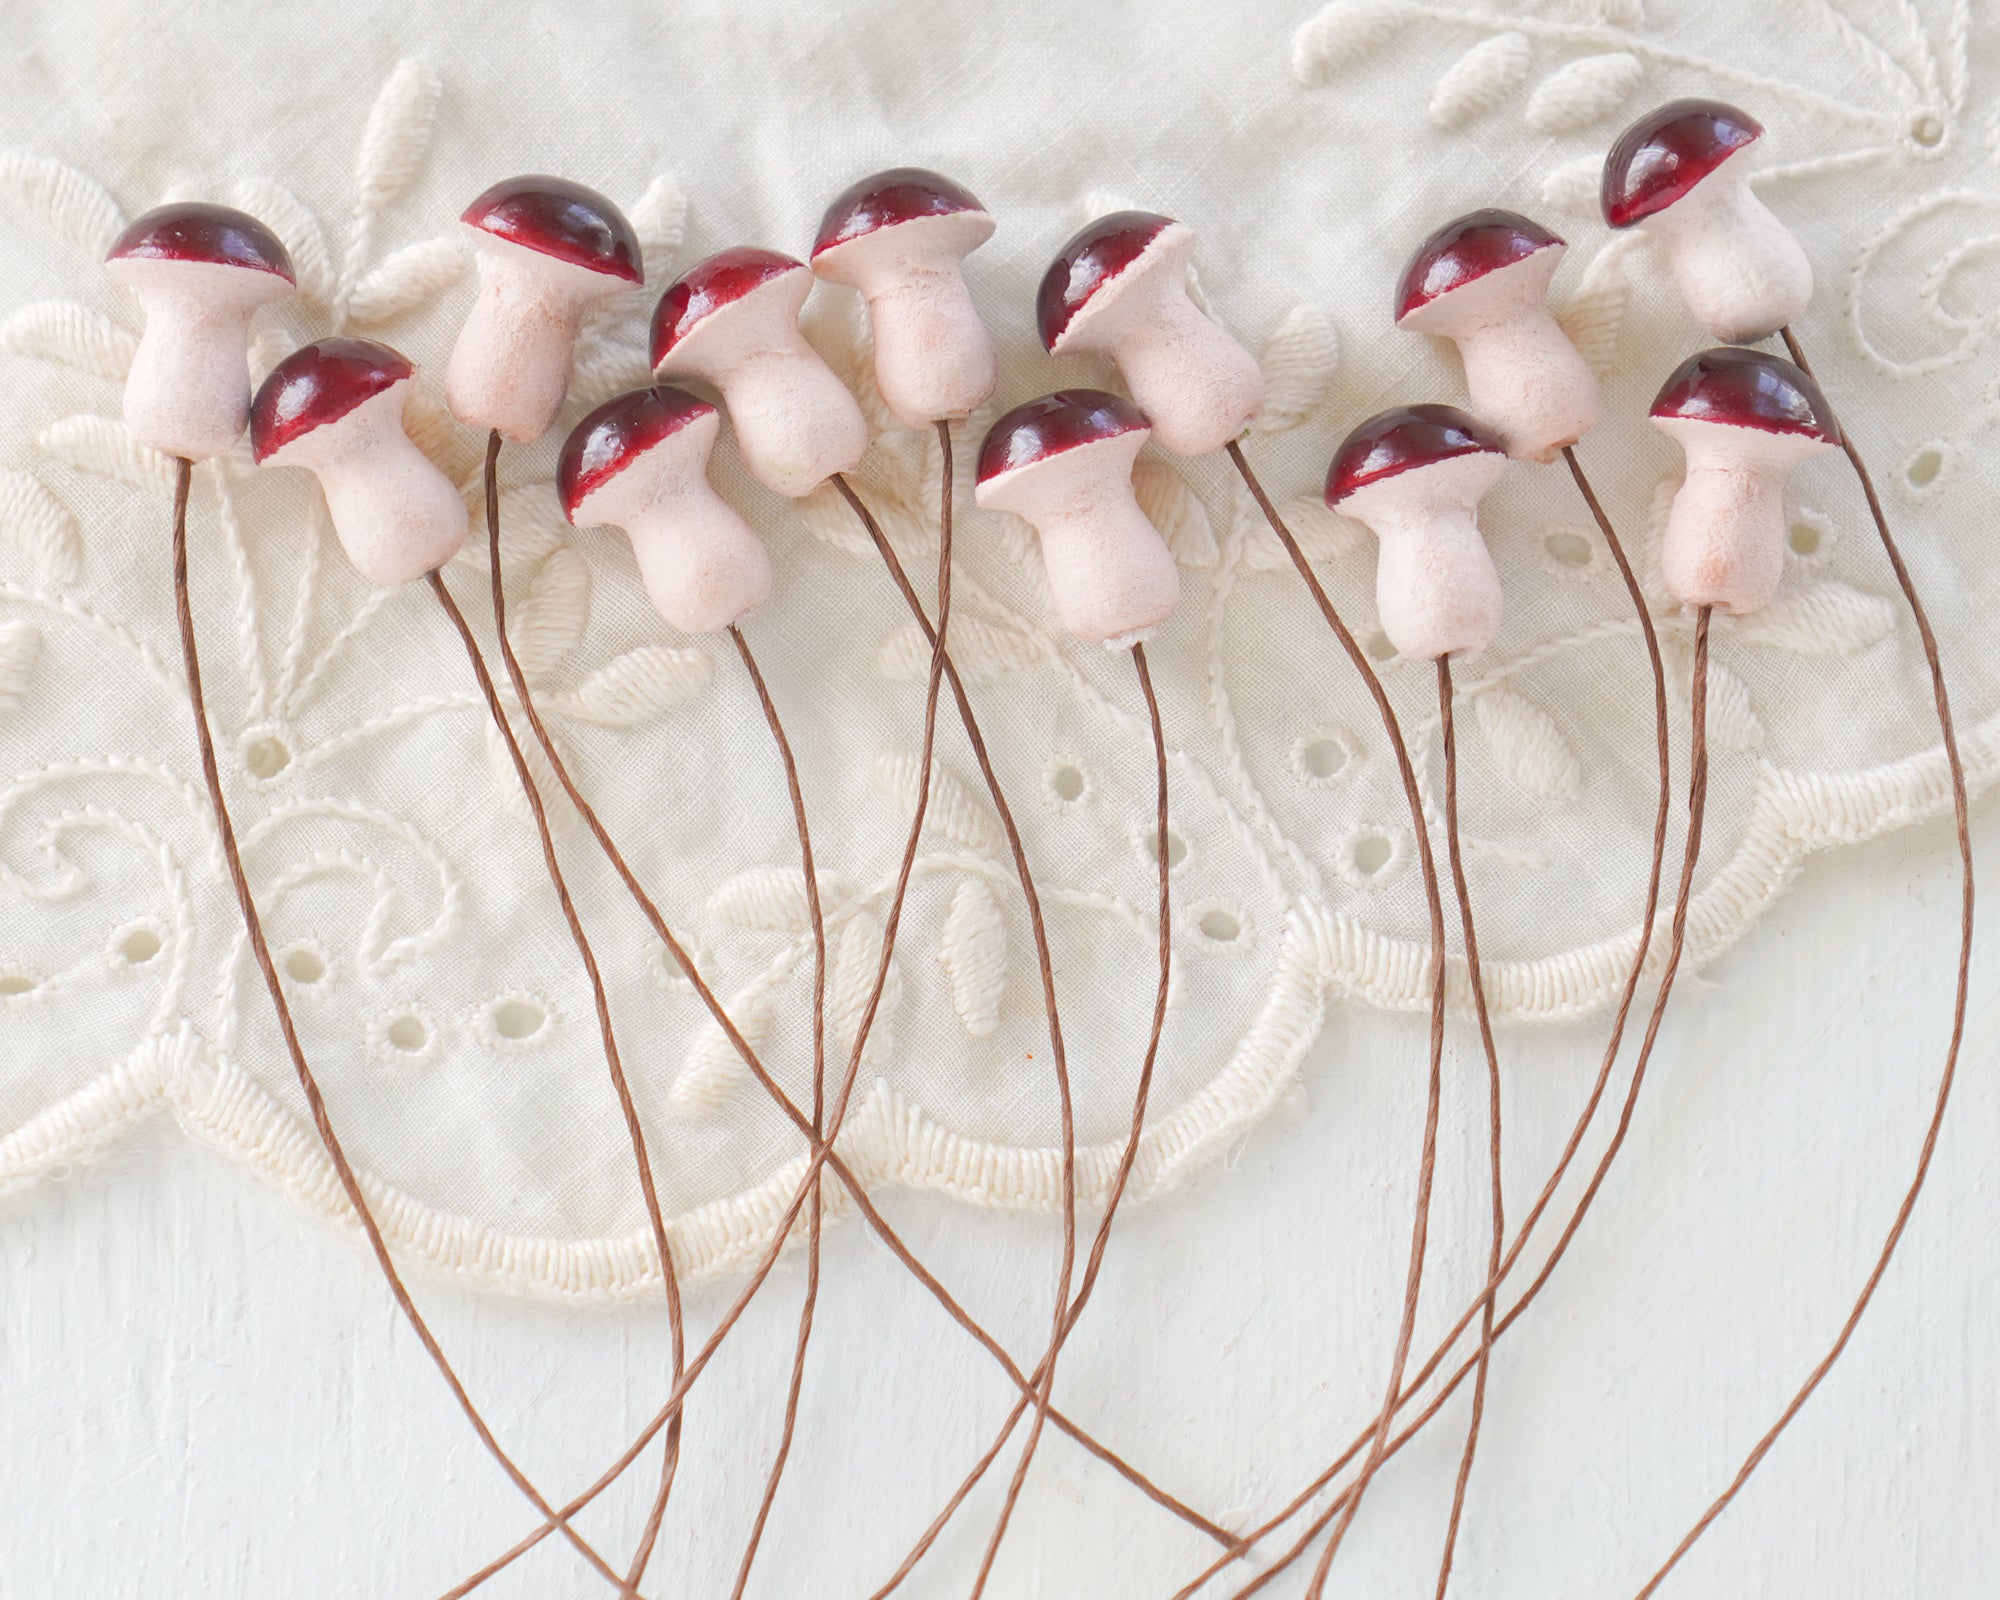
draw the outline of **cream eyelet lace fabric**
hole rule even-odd
[[[655,288],[697,256],[743,241],[802,253],[824,201],[860,172],[917,161],[968,183],[1001,221],[968,273],[1002,355],[1000,404],[1113,376],[1091,360],[1050,361],[1033,338],[1032,293],[1048,254],[1089,215],[1137,204],[1200,230],[1198,297],[1263,360],[1271,398],[1245,447],[1371,650],[1373,541],[1319,506],[1316,489],[1339,435],[1382,404],[1462,396],[1455,356],[1389,323],[1390,285],[1413,243],[1457,211],[1498,203],[1541,217],[1571,242],[1555,295],[1568,332],[1605,376],[1608,419],[1579,452],[1643,571],[1677,681],[1689,655],[1651,556],[1679,456],[1643,419],[1661,375],[1706,341],[1681,308],[1656,246],[1598,221],[1597,162],[1624,119],[1675,94],[1717,94],[1766,121],[1757,188],[1806,243],[1820,286],[1799,335],[1874,469],[1939,628],[1974,784],[1994,774],[2000,694],[1991,652],[2000,268],[2000,27],[1965,0],[1782,0],[1756,35],[1687,0],[1339,0],[1172,17],[1082,12],[1062,37],[1013,14],[913,39],[892,4],[718,32],[709,79],[670,84],[619,38],[490,33],[477,63],[360,48],[310,77],[269,64],[326,48],[297,21],[159,76],[52,36],[11,81],[0,188],[0,1191],[37,1183],[163,1116],[330,1217],[344,1216],[246,951],[199,783],[172,630],[167,564],[169,470],[116,420],[138,320],[97,264],[125,217],[170,197],[212,197],[256,212],[287,241],[302,293],[257,322],[255,368],[330,330],[390,340],[423,366],[411,431],[478,504],[479,440],[443,413],[437,379],[470,292],[456,211],[496,177],[539,168],[586,180],[630,207]],[[445,620],[422,588],[373,593],[345,567],[309,477],[254,468],[243,449],[195,476],[194,593],[230,801],[308,1051],[394,1245],[467,1285],[579,1302],[657,1294],[659,1285],[585,990],[518,791]],[[1424,1008],[1425,925],[1409,822],[1378,722],[1227,463],[1146,454],[1138,489],[1183,568],[1182,607],[1150,650],[1170,740],[1176,973],[1154,1105],[1131,1193],[1143,1200],[1216,1163],[1291,1093],[1331,1007]],[[776,756],[734,652],[668,631],[646,606],[620,535],[564,526],[550,484],[559,434],[586,406],[644,379],[645,293],[590,326],[557,434],[501,457],[512,636],[577,777],[752,1041],[795,1096],[808,1093],[810,954],[798,857]],[[1497,1013],[1520,1024],[1588,1014],[1614,995],[1633,950],[1654,799],[1649,678],[1627,597],[1565,471],[1515,467],[1484,514],[1509,606],[1499,642],[1458,669],[1469,868]],[[1748,934],[1809,857],[1939,813],[1947,792],[1918,651],[1843,461],[1831,457],[1792,480],[1786,581],[1769,612],[1715,633],[1712,795],[1689,949],[1697,967]],[[1055,631],[1026,527],[970,506],[970,461],[990,414],[958,430],[957,608],[951,634],[1049,905],[1089,1190],[1110,1175],[1146,1031],[1153,944],[1149,750],[1130,667]],[[862,1177],[1023,1211],[1059,1204],[1056,1104],[1028,929],[996,819],[947,708],[928,830],[845,1148]],[[858,525],[830,491],[793,505],[755,488],[723,448],[717,481],[770,543],[779,583],[748,629],[800,754],[828,913],[832,1038],[852,1037],[913,795],[926,652]],[[686,1277],[724,1273],[764,1243],[804,1157],[559,803],[564,853],[603,959]],[[861,395],[878,437],[857,481],[928,594],[939,516],[936,442],[892,427],[872,389],[858,299],[816,290],[809,332]],[[1441,771],[1430,674],[1384,659],[1435,812]],[[483,626],[479,537],[445,575]],[[1126,63],[1083,85],[1081,61]]]

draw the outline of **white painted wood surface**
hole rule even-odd
[[[1831,1337],[1877,1248],[1911,1168],[1941,1062],[1956,891],[1948,829],[1940,822],[1814,866],[1757,933],[1678,1003],[1622,1166],[1540,1305],[1501,1349],[1454,1594],[1488,1600],[1631,1594],[1729,1474]],[[353,1239],[310,1222],[235,1166],[160,1128],[93,1167],[0,1208],[0,1595],[294,1596],[333,1600],[434,1595],[527,1530],[532,1518],[480,1451]],[[1230,1168],[1120,1224],[1097,1301],[1061,1372],[1061,1402],[1163,1481],[1225,1520],[1242,1523],[1290,1494],[1369,1414],[1394,1332],[1421,1100],[1421,1023],[1345,1009],[1328,1026],[1296,1118],[1255,1135]],[[1843,1366],[1664,1593],[1681,1597],[1969,1600],[1992,1593],[2000,1478],[2000,1277],[1990,1156],[2000,1124],[1990,935],[1954,1114],[1911,1235]],[[834,1231],[799,1448],[751,1593],[809,1597],[864,1594],[884,1576],[1008,1406],[994,1369],[857,1226]],[[657,1310],[578,1312],[486,1300],[420,1281],[418,1293],[504,1438],[552,1494],[587,1483],[663,1392],[664,1336]],[[773,1440],[803,1268],[790,1261],[697,1392],[681,1484],[649,1593],[726,1595]],[[1208,1558],[1201,1542],[1058,1437],[1048,1441],[992,1594],[1141,1597],[1168,1593]],[[1025,1357],[1042,1337],[1054,1257],[1053,1226],[894,1195],[887,1208],[921,1254]],[[1428,1593],[1464,1419],[1457,1408],[1372,1491],[1328,1593],[1348,1597]],[[1483,1254],[1479,1060],[1469,1029],[1452,1037],[1430,1331],[1461,1306]],[[1578,1104],[1601,1023],[1563,1032],[1508,1030],[1509,1198],[1523,1210]],[[998,1499],[985,1487],[907,1594],[963,1594]],[[482,1592],[538,1600],[610,1592],[553,1541]],[[643,1473],[587,1529],[622,1556],[642,1516]],[[2000,865],[1990,805],[1978,830],[1987,874]],[[698,1332],[727,1300],[712,1286],[692,1306]]]

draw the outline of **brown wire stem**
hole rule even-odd
[[[728,631],[757,693],[785,773],[801,855],[803,877],[814,950],[813,1008],[812,1013],[813,1067],[812,1123],[815,1133],[824,1133],[826,1048],[825,1033],[826,943],[824,921],[806,811],[796,761],[773,699],[740,626],[732,625]],[[795,1435],[807,1355],[820,1285],[824,1179],[816,1176],[809,1203],[806,1282],[779,1441],[732,1589],[732,1600],[743,1595],[774,1504]]]
[[[1504,1200],[1502,1182],[1502,1082],[1485,994],[1471,902],[1463,864],[1457,793],[1458,767],[1456,749],[1452,673],[1448,655],[1438,657],[1436,666],[1444,771],[1444,824],[1448,855],[1465,946],[1469,983],[1488,1074],[1491,1225],[1487,1273],[1489,1283],[1499,1275],[1505,1240]],[[1494,1296],[1482,1295],[1481,1316],[1482,1328],[1467,1434],[1457,1474],[1436,1590],[1436,1600],[1445,1600],[1484,1413],[1495,1317]]]
[[[1670,801],[1669,723],[1663,660],[1649,609],[1621,541],[1588,482],[1573,451],[1565,451],[1567,463],[1606,540],[1639,619],[1653,678],[1659,787],[1648,889],[1636,949],[1597,1078],[1558,1160],[1511,1244],[1498,1276],[1458,1318],[1407,1387],[1401,1403],[1407,1404],[1439,1369],[1460,1336],[1515,1267],[1574,1159],[1605,1094],[1650,948],[1658,902]],[[1494,1328],[1497,1340],[1540,1293],[1579,1227],[1632,1118],[1646,1065],[1642,1055],[1621,1110],[1618,1129],[1585,1194],[1535,1281]],[[1175,1595],[1175,1600],[1187,1600],[1212,1577],[1310,1505],[1368,1443],[1366,1431],[1280,1511],[1246,1535],[1238,1549],[1224,1554]],[[1238,464],[1271,525],[1312,588],[1317,584],[1283,521],[1239,459]],[[1418,1421],[1426,1424],[1476,1365],[1475,1357],[1462,1364]],[[1345,1495],[1333,1503],[1274,1572],[1290,1564],[1345,1503]],[[1664,1006],[1672,981],[1669,973],[1654,1004],[1656,1012]],[[1385,1455],[1392,1455],[1415,1431],[1407,1428]]]
[[[947,651],[944,667],[963,726],[1004,831],[1026,902],[1054,1046],[1059,1093],[1067,1083],[1067,1067],[1056,1006],[1052,958],[1040,903],[1017,827],[958,669]],[[1066,1311],[1063,1338],[1073,1329],[1094,1289],[1115,1217],[1136,1157],[1158,1043],[1157,1031],[1142,1066],[1130,1134],[1113,1181],[1077,1294]],[[1023,1394],[995,1437],[919,1540],[871,1600],[883,1600],[910,1574],[996,1459],[1031,1401]],[[833,481],[869,535],[924,637],[934,643],[936,633],[897,555],[872,513],[843,476]],[[1162,1491],[1094,1440],[1076,1433],[1058,1409],[1050,1409],[1050,1419],[1144,1493],[1216,1541],[1234,1548],[1234,1537]],[[1038,1383],[1046,1368],[1038,1364],[1030,1378]]]
[[[1361,1503],[1361,1490],[1381,1462],[1401,1388],[1420,1297],[1435,1163],[1436,1137],[1441,1096],[1446,957],[1442,901],[1416,777],[1399,722],[1371,662],[1337,612],[1236,441],[1227,444],[1228,455],[1304,581],[1313,600],[1373,698],[1392,747],[1413,824],[1430,921],[1432,985],[1427,1106],[1418,1169],[1411,1251],[1388,1391],[1374,1431],[1360,1485],[1341,1512],[1341,1518],[1307,1592],[1309,1600],[1317,1600],[1330,1564]]]
[[[527,799],[547,869],[569,931],[581,957],[590,985],[602,1044],[614,1091],[636,1162],[647,1217],[661,1267],[668,1315],[671,1375],[677,1380],[685,1367],[685,1335],[681,1295],[644,1132],[613,1031],[608,995],[598,964],[560,866],[544,802],[473,635],[437,571],[429,580],[461,637],[493,719]],[[549,744],[507,629],[497,479],[502,434],[491,429],[484,458],[483,484],[489,553],[490,595],[498,648],[516,698],[545,748]],[[668,1429],[655,1510],[625,1583],[633,1591],[642,1580],[659,1518],[663,1519],[680,1458],[681,1415],[677,1414]]]
[[[1952,1026],[1935,1100],[1914,1171],[1877,1258],[1832,1345],[1772,1425],[1757,1442],[1731,1480],[1638,1593],[1638,1600],[1651,1596],[1687,1552],[1729,1505],[1842,1356],[1882,1281],[1903,1236],[1930,1169],[1953,1088],[1965,1026],[1974,922],[1975,885],[1965,778],[1936,637],[1865,464],[1846,427],[1842,428],[1842,445],[1862,489],[1882,545],[1917,628],[1925,658],[1950,779],[1955,827],[1962,868],[1960,936]],[[1780,331],[1792,360],[1810,376],[1812,368],[1789,325]]]
[[[620,1576],[551,1506],[502,1447],[470,1397],[404,1284],[357,1176],[334,1129],[321,1089],[306,1057],[257,910],[226,801],[206,710],[188,579],[187,512],[193,463],[176,457],[171,559],[174,600],[189,698],[207,796],[214,812],[226,866],[252,952],[277,1017],[285,1046],[316,1131],[394,1299],[488,1453],[528,1501],[553,1522],[559,1522],[565,1537],[611,1584],[622,1587]]]

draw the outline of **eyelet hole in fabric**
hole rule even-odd
[[[518,1042],[531,1038],[545,1027],[548,1019],[546,1013],[532,1002],[516,999],[506,999],[495,1005],[492,1014],[494,1028],[502,1038]]]
[[[261,736],[248,742],[243,751],[245,765],[251,776],[269,782],[282,774],[291,763],[292,754],[287,744],[281,739],[274,736]]]
[[[106,957],[110,966],[119,970],[131,970],[143,967],[158,957],[165,945],[164,934],[159,925],[148,920],[125,924],[113,932],[107,946]]]
[[[1165,836],[1167,868],[1170,874],[1177,873],[1185,867],[1190,857],[1190,848],[1179,832],[1170,826]],[[1140,854],[1150,868],[1156,869],[1160,858],[1159,837],[1155,829],[1149,827],[1138,831],[1135,841]]]
[[[1240,905],[1224,902],[1206,902],[1190,907],[1188,914],[1200,943],[1214,953],[1237,954],[1248,948],[1253,941],[1252,928],[1248,913]]]
[[[385,1038],[389,1045],[399,1051],[412,1054],[421,1052],[430,1041],[429,1031],[421,1018],[407,1013],[393,1018],[385,1028]]]
[[[1042,785],[1045,802],[1058,813],[1066,813],[1080,806],[1089,798],[1093,787],[1088,773],[1074,756],[1058,755],[1050,759],[1043,768]]]
[[[1347,728],[1327,726],[1309,730],[1294,743],[1290,757],[1295,773],[1304,783],[1316,787],[1328,787],[1350,778],[1362,757],[1359,742]]]
[[[36,975],[19,971],[0,973],[0,999],[18,999],[33,993],[40,987],[40,980]]]
[[[301,943],[288,949],[281,958],[281,967],[285,976],[297,984],[308,986],[315,985],[324,980],[328,972],[328,964],[323,952],[310,943]]]

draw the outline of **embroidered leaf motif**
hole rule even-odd
[[[44,578],[57,583],[72,583],[81,577],[83,568],[83,545],[78,525],[66,507],[36,478],[27,472],[0,469],[0,536],[28,558]]]
[[[396,251],[357,284],[348,303],[349,319],[362,326],[384,322],[425,304],[463,275],[468,261],[455,239],[440,238],[417,243]]]
[[[1266,399],[1254,426],[1266,433],[1277,433],[1300,425],[1323,403],[1338,365],[1339,350],[1337,334],[1329,318],[1316,305],[1295,306],[1266,345],[1261,361]]]
[[[751,1079],[748,1069],[734,1044],[712,1019],[699,1028],[667,1095],[676,1110],[693,1115],[721,1110],[739,1086]],[[728,1002],[724,1009],[754,1054],[761,1053],[770,1036],[773,1010],[768,996],[760,991],[749,991]]]
[[[1782,592],[1764,609],[1739,620],[1739,630],[1747,641],[1804,654],[1847,655],[1865,649],[1888,635],[1895,627],[1896,610],[1886,598],[1862,592],[1835,580],[1821,578]]]
[[[1592,155],[1571,160],[1552,169],[1542,181],[1541,196],[1545,206],[1576,216],[1595,218],[1600,215],[1600,194],[1603,164],[1602,156]]]
[[[730,879],[714,892],[707,903],[708,914],[735,926],[766,931],[794,933],[805,932],[811,923],[803,872],[794,866],[753,868]],[[824,913],[853,894],[852,885],[844,878],[822,871],[817,878]]]
[[[165,456],[132,440],[118,420],[91,414],[76,414],[49,424],[38,436],[38,442],[53,456],[79,469],[159,493],[171,493],[175,471]]]
[[[402,193],[427,154],[442,88],[441,79],[427,63],[412,58],[400,61],[382,87],[370,112],[357,157],[356,180],[358,204],[366,211],[380,210]]]
[[[1479,692],[1474,702],[1480,727],[1504,772],[1523,790],[1542,799],[1570,799],[1582,792],[1583,769],[1569,744],[1548,714],[1506,685],[1500,684]]]
[[[579,642],[588,619],[591,580],[588,567],[574,549],[565,546],[552,551],[532,581],[526,599],[509,613],[508,630],[525,677],[531,684],[539,682],[573,650]]]
[[[236,183],[233,198],[236,205],[264,222],[282,241],[292,261],[299,294],[323,302],[332,295],[334,276],[332,258],[324,232],[316,216],[290,191],[267,179],[249,178]]]
[[[585,327],[576,343],[569,397],[591,405],[650,381],[650,369],[643,343],[643,325],[636,327],[623,319]]]
[[[66,163],[16,150],[0,151],[0,192],[60,239],[74,246],[96,261],[101,260],[125,225],[121,209],[101,185]]]
[[[1388,39],[1411,14],[1410,8],[1396,0],[1333,0],[1294,34],[1292,61],[1295,78],[1306,86],[1324,85],[1339,70]]]
[[[1642,27],[1644,20],[1643,0],[1595,0],[1595,9],[1599,18],[1607,25],[1630,30]]]
[[[1318,496],[1302,496],[1280,505],[1279,513],[1310,563],[1338,559],[1360,548],[1367,535],[1363,526],[1330,510]],[[1291,559],[1258,507],[1246,497],[1240,523],[1243,539],[1243,566],[1250,571],[1293,571]]]
[[[1618,108],[1637,86],[1645,70],[1637,57],[1629,52],[1613,52],[1573,61],[1543,79],[1531,95],[1526,113],[1527,124],[1544,133],[1561,133],[1587,126]]]
[[[957,889],[941,932],[938,960],[947,978],[953,1003],[968,1034],[983,1038],[997,1030],[1007,971],[1007,941],[1003,916],[985,883],[970,878]]]
[[[464,483],[480,466],[470,432],[459,425],[440,400],[419,385],[411,385],[404,408],[404,428],[417,447],[455,483]],[[485,544],[483,509],[474,517],[469,539],[461,552],[462,559],[476,555],[483,571]],[[511,531],[505,520],[506,495],[503,491],[503,540],[509,540]]]
[[[882,960],[883,925],[875,915],[865,912],[855,915],[841,931],[829,959],[829,1039],[835,1058],[843,1062],[850,1057]],[[894,1053],[893,1020],[901,999],[902,984],[899,966],[892,955],[861,1059],[872,1067],[888,1061]]]
[[[688,206],[687,198],[674,176],[663,173],[655,177],[627,214],[640,243],[647,284],[665,283],[665,269],[683,244]]]
[[[19,706],[27,691],[42,644],[41,634],[32,626],[22,621],[0,625],[0,711],[11,711]]]
[[[123,381],[137,348],[137,339],[102,315],[72,302],[50,301],[25,305],[0,324],[0,348],[16,354],[59,362],[114,381]]]
[[[952,660],[967,681],[987,681],[1040,664],[1044,655],[1037,639],[1017,628],[1001,626],[975,615],[955,612],[950,622],[948,644]],[[903,682],[926,682],[930,671],[931,645],[914,622],[899,628],[879,647],[877,669],[887,679]]]
[[[511,814],[523,825],[532,825],[533,814],[509,750],[490,715],[482,723],[489,768],[501,800]],[[553,829],[564,827],[572,814],[553,769],[539,743],[525,725],[525,720],[516,716],[521,752]]]
[[[1003,839],[996,819],[956,778],[933,763],[930,799],[925,812],[925,828],[978,851],[997,855]],[[877,755],[873,769],[874,787],[906,817],[915,810],[920,763],[916,753],[884,752]]]
[[[1182,566],[1199,569],[1213,568],[1218,558],[1218,549],[1205,506],[1172,463],[1153,455],[1143,455],[1134,463],[1133,488],[1141,509],[1165,539],[1176,561]]]
[[[1429,107],[1433,123],[1444,129],[1460,128],[1493,108],[1525,80],[1533,56],[1528,38],[1519,32],[1505,32],[1483,40],[1467,51],[1436,83]]]
[[[1628,285],[1624,265],[1625,248],[1622,241],[1613,241],[1598,252],[1585,272],[1574,299],[1558,319],[1561,326],[1593,372],[1602,376],[1614,365],[1627,297]]]
[[[564,705],[574,717],[607,726],[626,727],[649,721],[697,694],[709,682],[711,659],[700,649],[676,649],[661,645],[646,645],[620,655],[588,676]]]
[[[794,507],[800,521],[812,535],[833,548],[849,555],[871,560],[876,559],[873,543],[851,508],[831,485],[824,485],[794,502]]]
[[[1709,738],[1721,747],[1742,752],[1754,751],[1762,746],[1765,734],[1763,726],[1753,707],[1747,687],[1738,676],[1710,656],[1706,719]]]

